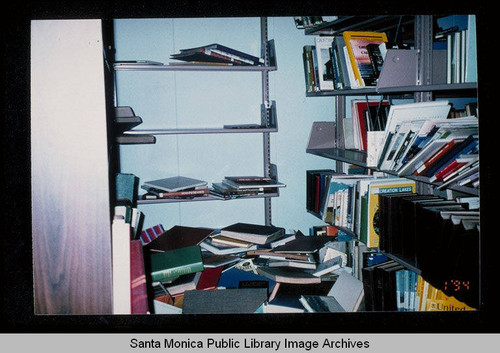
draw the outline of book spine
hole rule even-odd
[[[165,269],[151,273],[151,277],[153,282],[158,282],[166,280],[175,278],[179,276],[191,273],[203,271],[204,267],[202,262],[198,262],[192,264],[181,266]]]

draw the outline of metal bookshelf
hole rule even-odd
[[[228,127],[201,127],[168,129],[164,128],[142,129],[134,129],[126,131],[124,135],[140,136],[145,135],[174,135],[197,134],[225,134],[260,133],[263,137],[263,175],[277,180],[277,167],[270,161],[270,134],[278,131],[276,108],[276,103],[269,100],[269,72],[278,70],[275,52],[274,40],[268,40],[267,18],[263,16],[260,20],[261,48],[261,56],[264,60],[263,65],[253,66],[247,66],[208,64],[180,63],[173,63],[167,64],[149,61],[116,62],[112,64],[113,71],[115,75],[115,105],[118,105],[116,99],[116,72],[144,71],[163,72],[181,71],[252,72],[261,73],[262,84],[261,124],[248,126],[244,124],[240,126]],[[187,202],[241,199],[246,198],[264,198],[265,225],[271,225],[271,198],[279,196],[279,190],[275,192],[256,195],[248,195],[235,198],[225,198],[212,195],[182,199],[164,199],[138,200],[138,204],[161,204],[175,202]]]
[[[347,30],[379,31],[390,30],[402,25],[410,25],[414,27],[414,50],[402,52],[402,57],[407,57],[411,60],[399,66],[401,70],[407,69],[414,70],[409,73],[394,71],[389,74],[389,80],[384,80],[386,84],[377,86],[358,89],[340,90],[306,93],[306,97],[321,97],[330,96],[335,98],[335,134],[331,148],[306,149],[307,153],[336,161],[336,170],[343,170],[343,163],[356,165],[375,171],[380,171],[388,174],[397,175],[397,173],[390,172],[367,166],[367,151],[345,149],[342,119],[346,114],[346,96],[358,96],[383,95],[395,97],[412,96],[415,102],[431,101],[439,97],[478,97],[478,82],[454,83],[434,83],[432,69],[434,62],[432,46],[433,42],[433,16],[428,15],[406,17],[391,16],[375,16],[361,17],[349,16],[305,30],[305,35],[340,35]],[[429,192],[433,189],[443,189],[452,190],[475,196],[480,196],[480,189],[455,185],[443,186],[443,182],[431,183],[428,178],[417,176],[404,176],[417,182],[417,189],[428,187]],[[389,258],[394,260],[416,273],[421,275],[421,270],[417,266],[394,254],[385,253]],[[479,286],[478,297],[481,304],[481,288],[482,276],[479,268],[478,277]],[[403,83],[398,83],[398,76],[407,76]],[[363,244],[354,244],[354,248]],[[381,78],[384,73],[382,69]]]

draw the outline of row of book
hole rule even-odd
[[[269,177],[259,176],[227,176],[221,182],[213,183],[210,188],[207,181],[184,176],[176,176],[143,182],[141,188],[147,192],[140,197],[144,200],[165,199],[185,199],[199,197],[209,196],[220,199],[230,199],[249,196],[270,194],[276,193],[278,189],[287,186]]]
[[[315,45],[307,45],[303,47],[303,58],[306,88],[307,92],[312,92],[359,88],[375,86],[381,71],[386,51],[387,37],[385,33],[377,32],[345,31],[342,35],[334,36],[321,36],[315,37]]]
[[[391,192],[415,192],[416,185],[414,181],[403,178],[372,175],[352,175],[335,172],[334,170],[311,170],[306,172],[307,186],[307,210],[324,221],[340,228],[349,233],[357,235],[358,239],[371,248],[379,247],[379,230],[380,226],[378,208],[380,195]]]
[[[443,25],[435,35],[434,50],[441,50],[446,52],[446,83],[450,84],[454,83],[473,82],[477,82],[477,65],[475,15],[454,15],[438,19],[437,22]]]
[[[400,176],[421,176],[426,178],[431,182],[442,183],[441,187],[447,187],[458,184],[462,186],[479,187],[479,151],[478,118],[473,116],[449,119],[450,106],[447,101],[437,101],[395,105],[391,106],[385,130],[381,132],[376,132],[377,136],[368,147],[367,165],[376,167],[381,170],[396,173]]]
[[[312,308],[314,300],[337,302],[336,311],[357,311],[360,307],[363,298],[362,283],[349,273],[351,269],[347,266],[346,243],[336,241],[336,236],[305,236],[300,231],[289,235],[280,227],[243,223],[236,223],[219,230],[193,227],[175,226],[144,245],[145,272],[149,289],[149,308],[150,312],[173,313],[303,312],[327,309]],[[353,285],[358,291],[356,295],[352,292]],[[306,308],[302,302],[310,302]],[[325,298],[310,297],[318,295]]]
[[[423,277],[437,288],[443,291],[448,295],[454,295],[459,299],[470,305],[477,307],[478,302],[480,249],[479,244],[479,209],[471,209],[470,204],[453,200],[447,200],[438,196],[410,193],[400,194],[385,194],[379,196],[380,249],[392,254],[419,269]],[[448,284],[457,281],[466,284],[467,290],[455,291]]]
[[[452,295],[448,295],[431,284],[420,275],[406,268],[397,262],[392,260],[388,260],[381,263],[363,268],[363,283],[365,295],[365,311],[464,311],[475,310],[475,307],[469,305],[459,300]],[[454,289],[460,289],[460,285],[453,283],[447,285]]]

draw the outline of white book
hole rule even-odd
[[[113,314],[131,314],[131,293],[130,252],[130,224],[126,223],[122,217],[118,216],[113,220],[112,227],[112,272],[113,294]]]
[[[330,69],[331,77],[328,74],[327,65],[333,65],[332,60],[332,44],[334,40],[334,36],[315,36],[316,51],[318,68],[318,78],[319,86],[321,91],[330,90],[334,90],[333,79],[333,69]]]
[[[405,122],[421,120],[434,120],[445,119],[448,115],[451,108],[447,101],[434,101],[432,102],[424,102],[414,103],[395,105],[391,105],[388,115],[384,137],[385,144],[382,148],[378,163],[379,168],[381,167],[389,153],[389,147],[393,146],[394,144],[395,135],[400,126]]]

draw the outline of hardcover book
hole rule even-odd
[[[192,178],[183,176],[175,176],[161,179],[144,182],[142,187],[151,188],[162,190],[168,192],[173,192],[198,187],[198,188],[207,186],[207,182],[202,180]]]
[[[282,237],[285,233],[284,228],[273,226],[253,224],[239,222],[223,228],[221,230],[221,235],[231,238],[237,239],[249,242],[256,244],[263,245],[278,239]]]
[[[182,275],[202,271],[204,270],[200,247],[197,245],[156,253],[152,253],[150,257],[151,265],[151,277],[153,282],[160,282],[174,279]]]
[[[369,54],[369,51],[365,48],[371,44],[376,44],[378,45],[386,43],[388,40],[385,33],[371,32],[345,31],[343,34],[344,39],[347,49],[349,55],[350,63],[353,69],[355,78],[357,80],[359,87],[372,86],[376,85],[376,79],[379,77],[375,74]]]
[[[144,246],[146,250],[152,252],[160,252],[172,250],[190,246],[198,245],[208,237],[214,233],[214,230],[210,228],[204,228],[181,226],[177,225],[160,234],[153,240]]]
[[[379,246],[379,231],[380,227],[379,218],[379,195],[387,193],[402,193],[415,192],[416,185],[415,181],[396,178],[392,178],[384,181],[374,181],[369,184],[368,195],[368,202],[367,206],[368,218],[367,241],[366,245],[371,248]]]
[[[229,314],[245,313],[250,314],[255,312],[267,299],[267,292],[266,288],[239,288],[235,289],[196,290],[185,292],[183,308],[183,314]]]

